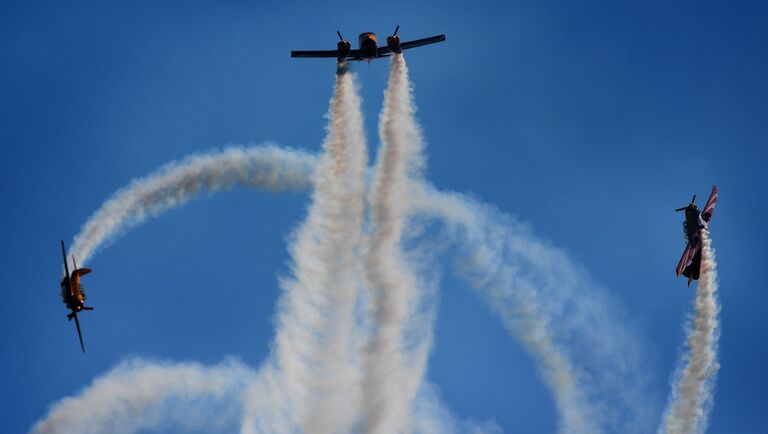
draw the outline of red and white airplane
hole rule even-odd
[[[683,275],[688,278],[688,286],[690,286],[692,280],[698,280],[700,275],[701,259],[701,229],[707,228],[712,216],[718,197],[718,191],[716,186],[713,186],[710,196],[701,212],[695,204],[695,194],[690,204],[685,207],[676,209],[675,211],[685,211],[685,220],[683,224],[687,245],[679,262],[676,269],[676,276]]]

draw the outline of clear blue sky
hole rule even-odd
[[[322,140],[334,69],[333,61],[289,59],[290,49],[333,49],[338,29],[352,41],[362,30],[388,35],[398,23],[404,40],[446,32],[448,42],[406,53],[428,148],[428,178],[441,188],[470,193],[531,224],[536,234],[565,249],[621,302],[636,333],[649,342],[654,399],[663,405],[694,293],[672,272],[683,249],[681,216],[671,211],[717,183],[721,193],[711,232],[719,263],[722,309],[721,365],[710,432],[754,433],[764,431],[768,384],[765,307],[768,297],[759,277],[765,269],[768,132],[768,5],[760,1],[638,2],[394,2],[304,3],[276,2],[182,2],[160,6],[152,2],[81,2],[77,6],[54,2],[4,2],[0,7],[0,123],[3,263],[6,267],[2,344],[0,413],[4,432],[24,432],[57,399],[73,394],[128,355],[215,363],[232,354],[256,366],[268,353],[278,276],[288,273],[285,237],[303,218],[308,197],[302,194],[275,195],[238,190],[197,201],[138,228],[94,258],[86,284],[95,310],[82,319],[88,354],[81,354],[57,292],[60,267],[59,238],[69,242],[89,215],[116,189],[168,161],[230,143],[259,143],[267,140],[315,151]],[[440,386],[447,405],[461,417],[493,418],[508,432],[554,432],[554,407],[529,358],[469,288],[445,274],[428,379]],[[374,145],[388,63],[357,64],[370,143]]]

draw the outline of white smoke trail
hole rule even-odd
[[[208,367],[195,363],[181,363],[159,362],[136,358],[122,362],[94,381],[77,396],[62,399],[51,407],[47,416],[31,429],[30,434],[129,434],[146,432],[225,433],[235,432],[243,414],[243,392],[257,374],[234,358],[215,366]],[[497,434],[503,431],[494,421],[460,420],[447,409],[440,399],[438,389],[432,385],[427,385],[420,392],[414,404],[413,426],[416,434]],[[255,432],[266,433],[274,426],[268,423],[259,425]],[[265,402],[275,396],[260,396]],[[267,379],[261,372],[258,378]]]
[[[380,135],[382,142],[373,179],[371,206],[372,233],[369,238],[365,260],[365,273],[371,292],[371,306],[373,314],[374,328],[366,364],[366,376],[364,381],[365,433],[399,433],[406,429],[410,408],[422,379],[431,340],[430,334],[416,331],[422,338],[409,353],[405,340],[407,327],[421,296],[419,285],[413,271],[405,261],[402,248],[403,229],[407,213],[408,177],[419,177],[423,163],[421,134],[414,118],[414,110],[408,73],[402,54],[394,54],[391,59],[389,79],[380,120]]]
[[[195,363],[160,363],[134,359],[120,364],[102,377],[97,379],[77,397],[63,399],[53,406],[44,420],[37,423],[30,432],[34,434],[99,434],[103,433],[126,434],[164,429],[170,426],[180,428],[185,432],[222,432],[237,426],[241,412],[238,397],[244,389],[253,372],[236,360],[229,360],[217,366],[207,368]]]
[[[213,192],[228,189],[235,185],[243,185],[273,191],[307,189],[311,183],[315,158],[302,152],[270,146],[250,147],[252,148],[231,147],[219,152],[190,156],[178,162],[171,162],[145,177],[134,179],[129,185],[113,194],[86,222],[76,236],[68,257],[74,255],[81,265],[86,264],[97,251],[123,232],[147,219],[171,208],[183,205],[191,198],[205,191]]]
[[[601,329],[608,335],[617,335],[619,320],[607,324],[605,319],[595,322],[589,319],[589,315],[598,316],[603,308],[588,291],[575,295],[568,292],[584,285],[585,278],[562,253],[541,244],[515,221],[497,215],[492,211],[462,196],[432,191],[424,184],[424,193],[414,206],[422,207],[415,210],[425,215],[433,215],[445,221],[452,233],[451,237],[461,241],[470,260],[462,264],[473,283],[491,304],[513,333],[526,343],[524,329],[535,330],[544,327],[574,328],[573,335],[593,335]],[[91,248],[82,250],[91,252],[111,236],[171,207],[180,205],[204,189],[205,185],[228,187],[238,182],[256,186],[266,185],[308,187],[314,172],[314,157],[300,152],[289,152],[267,147],[250,149],[226,150],[221,156],[214,154],[184,159],[191,167],[176,162],[150,176],[133,182],[132,187],[145,185],[154,187],[126,188],[115,194],[85,226],[85,234],[90,233]],[[526,344],[540,368],[562,414],[562,427],[579,425],[568,421],[582,419],[586,410],[573,410],[589,404],[578,404],[577,382],[570,380],[577,374],[558,346],[540,345],[533,342]],[[614,393],[608,395],[623,407],[625,401],[646,402],[647,398],[626,393],[638,389],[637,369],[631,376],[627,372],[640,357],[634,354],[637,348],[629,337],[621,351],[611,347],[616,339],[592,339],[588,346],[592,356],[601,359],[603,354],[614,351],[613,367],[587,360],[581,364],[602,371],[602,383],[615,383]],[[223,160],[232,162],[226,166],[239,168],[234,172],[252,175],[225,176],[226,181],[218,184],[212,181],[213,174],[222,174],[219,164]],[[574,303],[583,318],[564,323],[557,312],[570,302]],[[642,419],[637,412],[642,406],[636,405],[625,415],[627,427]],[[537,323],[529,318],[538,310],[530,307],[532,303],[545,312],[545,320]],[[553,337],[540,332],[529,334],[544,342]],[[525,284],[526,291],[510,291],[516,282]],[[266,395],[262,400],[279,403],[279,396]],[[527,292],[530,304],[515,304]],[[232,157],[233,153],[250,156],[243,160]],[[607,411],[602,411],[601,417],[611,419]],[[525,279],[515,278],[516,273],[524,273]],[[625,431],[640,432],[642,427]],[[618,369],[622,364],[628,367],[622,371]],[[504,271],[505,265],[514,269]],[[284,184],[281,179],[293,180]],[[252,166],[263,170],[247,169]]]
[[[625,424],[614,423],[616,432],[649,432],[644,427],[642,409],[648,398],[640,390],[638,345],[631,336],[622,336],[621,321],[605,315],[606,303],[600,301],[602,293],[593,291],[588,278],[572,264],[565,254],[541,243],[519,223],[461,195],[437,192],[426,183],[413,184],[413,212],[438,218],[446,224],[449,237],[439,237],[447,242],[457,242],[463,247],[460,267],[509,328],[528,348],[551,389],[562,416],[561,425],[565,431],[590,412],[580,408],[594,406],[602,413],[594,421],[609,420],[603,424],[610,427],[613,412],[620,414]],[[282,376],[274,363],[268,362],[257,377],[264,387],[254,387],[252,391],[272,391],[263,395],[248,393],[245,403],[244,432],[293,432],[295,428],[284,410],[287,406],[281,393]],[[150,198],[137,197],[121,212],[113,212],[112,228],[128,228],[145,218],[135,218],[132,210],[141,209],[140,204],[165,203],[151,208],[154,214],[183,203],[202,189],[198,188],[182,189],[185,193],[176,200],[156,200],[166,188],[138,189]],[[314,171],[314,157],[297,151],[275,159],[270,167],[305,167],[289,170],[297,188],[309,185]],[[169,173],[193,173],[188,177],[167,176],[167,180],[183,178],[184,182],[171,182],[167,189],[172,190],[181,184],[202,185],[194,175],[206,177],[215,172],[219,159],[215,154],[203,160],[214,167],[201,166],[189,171],[177,163]],[[586,381],[574,381],[572,377],[592,379],[586,383],[603,392],[612,405],[605,405],[590,399],[580,404],[577,397],[585,395],[577,387]],[[569,339],[571,349],[587,348],[578,372],[573,366],[573,352],[566,358],[563,339]],[[274,410],[271,414],[260,413],[261,419],[254,419],[251,410],[254,406]],[[249,155],[270,155],[272,147],[242,151]],[[415,431],[424,426],[423,417],[413,423]],[[101,209],[110,209],[108,205],[122,194],[117,194]],[[111,233],[115,232],[106,230],[96,247]],[[189,158],[185,160],[197,167],[197,159]],[[161,178],[156,173],[143,181]],[[518,303],[525,294],[529,303]],[[136,423],[141,425],[143,418],[136,417]],[[611,354],[611,360],[605,361],[605,354]],[[572,331],[564,337],[563,329]],[[600,375],[588,375],[599,370]],[[261,182],[247,183],[260,186]],[[612,390],[606,383],[614,384]],[[543,319],[536,322],[536,315]]]
[[[446,224],[448,248],[461,251],[454,268],[474,286],[511,333],[518,339],[533,358],[547,386],[551,391],[560,416],[560,431],[565,433],[632,432],[648,432],[651,411],[642,369],[640,344],[622,324],[622,313],[590,279],[586,274],[571,262],[565,253],[545,244],[531,234],[526,227],[510,217],[461,195],[438,192],[425,183],[410,186],[419,214],[441,219]]]
[[[441,399],[439,387],[424,381],[413,404],[411,419],[411,429],[413,433],[422,434],[501,434],[504,430],[493,420],[480,421],[472,419],[462,420],[455,416],[446,406]]]
[[[702,257],[700,279],[697,285],[694,309],[694,317],[688,326],[687,341],[688,352],[682,360],[682,365],[678,367],[668,408],[664,419],[666,434],[680,434],[703,433],[707,425],[707,417],[713,401],[712,393],[719,365],[717,358],[719,331],[718,315],[720,308],[717,298],[718,285],[714,250],[711,246],[708,229],[701,229]],[[658,432],[665,432],[661,427]]]
[[[307,218],[295,235],[291,248],[294,278],[282,282],[285,292],[280,303],[275,344],[275,363],[280,381],[276,382],[285,396],[289,418],[295,426],[287,431],[322,433],[348,432],[357,421],[360,411],[360,374],[355,355],[358,349],[352,332],[356,324],[354,312],[358,293],[361,289],[358,260],[364,219],[366,151],[360,102],[352,75],[342,70],[337,76],[329,117],[328,134],[317,166],[315,188]],[[260,417],[272,418],[273,405],[259,409],[259,401],[254,401],[255,408],[242,428],[245,433],[261,424]],[[255,399],[264,392],[264,381],[258,381],[252,393]],[[274,432],[286,424],[281,423],[280,427],[273,427],[267,431]]]

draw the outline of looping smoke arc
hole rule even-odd
[[[338,71],[328,116],[328,129],[321,156],[270,146],[225,149],[221,152],[195,156],[173,163],[117,192],[86,222],[70,250],[82,263],[129,228],[206,192],[222,191],[237,185],[276,191],[312,189],[307,218],[294,232],[289,246],[292,274],[281,282],[283,293],[277,308],[277,329],[272,353],[257,370],[235,369],[238,380],[224,384],[214,396],[234,401],[225,432],[237,426],[242,433],[345,432],[498,432],[497,425],[458,421],[443,405],[425,378],[435,313],[429,307],[434,295],[423,274],[434,273],[434,263],[418,248],[421,241],[440,248],[436,254],[453,255],[454,268],[477,292],[532,357],[560,415],[559,430],[564,433],[643,432],[652,431],[654,407],[646,389],[641,345],[622,321],[622,311],[566,253],[542,241],[517,219],[459,193],[441,192],[422,179],[423,147],[405,62],[400,54],[392,57],[389,81],[379,122],[381,143],[370,186],[365,183],[367,156],[360,102],[353,76],[344,67]],[[113,371],[75,397],[62,400],[33,428],[33,432],[57,432],[63,414],[85,408],[97,401],[109,404],[101,395],[119,397],[129,393],[120,387],[128,379],[150,390],[163,389],[153,396],[131,395],[131,418],[113,432],[134,432],[157,425],[156,414],[143,410],[146,400],[184,411],[197,411],[194,399],[210,397],[206,388],[178,392],[178,385],[153,384],[153,376],[142,376],[142,371],[156,369],[156,362]],[[416,220],[435,226],[439,234],[422,235],[403,230]],[[125,406],[116,406],[105,418],[127,411]],[[222,425],[203,425],[201,430],[220,430]],[[186,376],[194,380],[196,372],[184,371]],[[220,373],[219,366],[203,369]]]
[[[75,237],[68,258],[74,256],[84,266],[97,251],[125,231],[143,222],[149,217],[157,215],[169,209],[183,205],[189,200],[205,191],[213,192],[226,190],[236,185],[252,187],[272,191],[306,190],[310,185],[312,171],[315,164],[315,158],[304,153],[271,145],[256,147],[230,147],[221,152],[190,156],[180,161],[167,164],[148,176],[134,180],[127,186],[112,195],[87,221]]]

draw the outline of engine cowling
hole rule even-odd
[[[349,56],[351,49],[351,43],[348,41],[341,41],[337,43],[337,47],[339,54],[339,59],[343,59]]]
[[[400,44],[400,40],[399,36],[395,35],[392,35],[387,37],[387,45],[390,51],[396,53],[400,53],[401,51]]]

